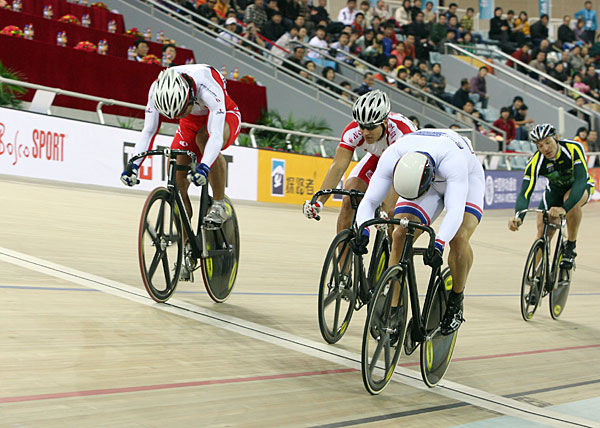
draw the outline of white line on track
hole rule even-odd
[[[173,298],[166,304],[158,304],[151,300],[143,290],[115,281],[71,268],[5,248],[0,247],[0,260],[9,263],[123,298],[167,312],[240,334],[331,362],[360,370],[360,355],[307,339],[285,332],[204,308]],[[453,382],[444,380],[436,387],[432,389],[425,386],[418,372],[397,366],[392,379],[405,385],[501,414],[558,427],[600,427],[597,422],[544,409]]]

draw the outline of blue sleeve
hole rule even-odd
[[[574,18],[579,19],[581,17],[583,10],[580,10],[576,12],[575,11]]]
[[[596,31],[597,29],[597,15],[596,11],[591,11],[593,12],[592,17],[592,30]]]

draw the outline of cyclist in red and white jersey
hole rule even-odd
[[[344,130],[332,164],[322,184],[321,189],[335,188],[350,164],[354,150],[358,147],[363,148],[367,153],[352,170],[344,185],[344,189],[349,190],[354,189],[365,193],[380,157],[385,150],[401,136],[417,130],[413,122],[401,114],[390,112],[391,106],[387,95],[380,90],[373,90],[359,97],[353,105],[353,121],[348,124]],[[344,197],[337,224],[338,232],[351,226],[353,211],[348,197]],[[314,205],[307,200],[303,206],[303,211],[307,218],[316,218],[329,196],[322,194]],[[384,208],[392,210],[397,196],[391,190],[384,204]]]
[[[162,71],[150,87],[145,117],[145,124],[135,148],[137,154],[150,149],[159,128],[161,114],[170,119],[179,119],[179,127],[171,145],[171,149],[180,149],[192,151],[197,155],[199,163],[195,171],[189,170],[190,156],[179,155],[177,159],[178,168],[176,174],[177,183],[190,218],[192,214],[192,207],[187,192],[190,182],[198,186],[205,185],[208,179],[212,188],[214,201],[204,220],[218,225],[227,220],[228,216],[224,203],[226,176],[226,162],[220,152],[230,146],[240,133],[241,117],[238,107],[226,92],[225,79],[214,67],[202,64],[192,64],[173,67]],[[125,170],[120,177],[123,183],[129,186],[139,183],[138,172],[142,160],[138,160],[129,176]]]

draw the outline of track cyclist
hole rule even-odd
[[[361,224],[374,217],[375,210],[392,187],[399,196],[394,213],[396,218],[403,218],[429,225],[446,208],[446,214],[440,226],[433,252],[428,252],[423,256],[426,265],[436,268],[443,264],[443,253],[446,241],[450,244],[448,262],[453,279],[453,289],[449,294],[446,311],[441,322],[441,332],[445,335],[451,334],[458,329],[463,321],[463,292],[473,260],[473,252],[469,241],[481,219],[485,185],[483,168],[474,153],[470,141],[450,129],[423,129],[399,138],[382,156],[357,213],[357,223]],[[390,265],[399,262],[404,242],[406,229],[396,226],[393,235]],[[359,254],[366,254],[369,237],[367,229],[365,234],[355,238],[352,249]]]
[[[204,222],[219,226],[229,218],[224,202],[226,177],[226,161],[220,152],[230,146],[240,133],[241,117],[238,107],[227,93],[225,78],[213,67],[202,64],[193,64],[173,67],[162,71],[149,89],[144,128],[134,150],[139,154],[149,149],[159,129],[161,114],[170,119],[179,119],[179,127],[171,145],[172,149],[188,150],[194,152],[200,161],[194,172],[190,170],[191,157],[184,155],[178,155],[176,180],[189,216],[192,217],[192,206],[187,192],[190,182],[200,187],[209,181],[213,192],[214,201],[206,216]],[[121,175],[122,182],[130,187],[140,182],[138,176],[141,160],[134,165],[130,175],[125,170]],[[182,267],[181,280],[190,280],[190,273]]]
[[[403,135],[416,131],[414,124],[407,118],[401,114],[390,112],[391,107],[388,96],[380,90],[373,90],[357,98],[353,106],[352,112],[353,120],[345,127],[332,164],[321,186],[321,190],[336,187],[350,164],[354,150],[358,147],[362,147],[367,153],[352,170],[344,185],[344,190],[352,190],[365,191],[378,164],[381,155],[395,140]],[[337,233],[350,227],[353,219],[353,211],[349,197],[345,195],[337,223]],[[307,218],[312,219],[318,216],[329,195],[321,195],[314,205],[308,199],[303,206],[303,213]],[[395,195],[391,191],[384,206],[391,209]]]
[[[521,190],[516,201],[515,212],[527,209],[538,177],[543,176],[549,180],[541,202],[538,208],[547,210],[550,216],[555,218],[566,216],[568,236],[560,267],[566,269],[572,268],[576,254],[576,241],[582,217],[582,211],[581,207],[587,203],[594,191],[594,182],[588,172],[586,158],[584,149],[580,143],[574,141],[557,139],[555,127],[550,124],[537,124],[529,134],[529,139],[537,145],[538,150],[532,157],[527,164]],[[517,218],[511,217],[508,224],[510,230],[517,231],[523,220],[524,214]],[[543,230],[543,215],[539,212],[537,222],[537,238],[541,237]],[[548,237],[552,237],[554,230],[550,229]]]

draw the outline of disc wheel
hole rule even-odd
[[[330,246],[325,259],[320,279],[318,299],[318,317],[321,334],[325,341],[332,344],[340,340],[347,330],[353,313],[356,297],[356,283],[358,279],[355,270],[355,259],[349,244],[350,239],[354,236],[351,230],[343,230],[335,237]]]
[[[455,346],[458,330],[449,335],[442,335],[440,327],[441,321],[446,310],[446,305],[450,291],[452,290],[452,279],[449,268],[445,268],[436,281],[431,297],[430,301],[425,303],[424,307],[423,320],[426,332],[425,339],[421,344],[420,364],[422,377],[426,385],[433,388],[442,379],[448,368]]]
[[[567,269],[559,268],[559,271],[556,285],[550,293],[549,299],[550,313],[553,319],[558,319],[562,313],[566,305],[570,289],[572,274],[572,269]],[[557,266],[560,266],[562,255],[558,262]]]
[[[524,320],[527,321],[531,320],[542,298],[542,293],[546,277],[545,275],[546,267],[545,269],[546,261],[544,247],[544,240],[538,239],[533,244],[528,255],[523,275],[520,298],[521,304],[521,313]]]
[[[171,297],[177,285],[182,264],[183,242],[182,244],[181,224],[178,209],[167,188],[155,188],[147,198],[143,208],[139,227],[138,242],[139,263],[143,282],[146,289],[151,298],[157,302],[165,302]]]
[[[405,336],[408,307],[408,294],[406,282],[406,272],[398,265],[394,265],[386,270],[378,283],[370,304],[363,334],[361,361],[361,372],[364,385],[368,392],[375,395],[380,393],[387,385],[391,379],[402,349]],[[397,299],[397,304],[393,301]]]
[[[206,230],[205,234],[207,250],[209,251],[209,257],[201,259],[201,268],[205,287],[211,299],[217,303],[222,303],[229,297],[234,287],[239,263],[240,245],[239,230],[237,217],[232,203],[229,198],[225,197],[225,207],[230,217],[221,227],[213,230]],[[218,253],[210,253],[213,250],[227,250],[231,250]]]

